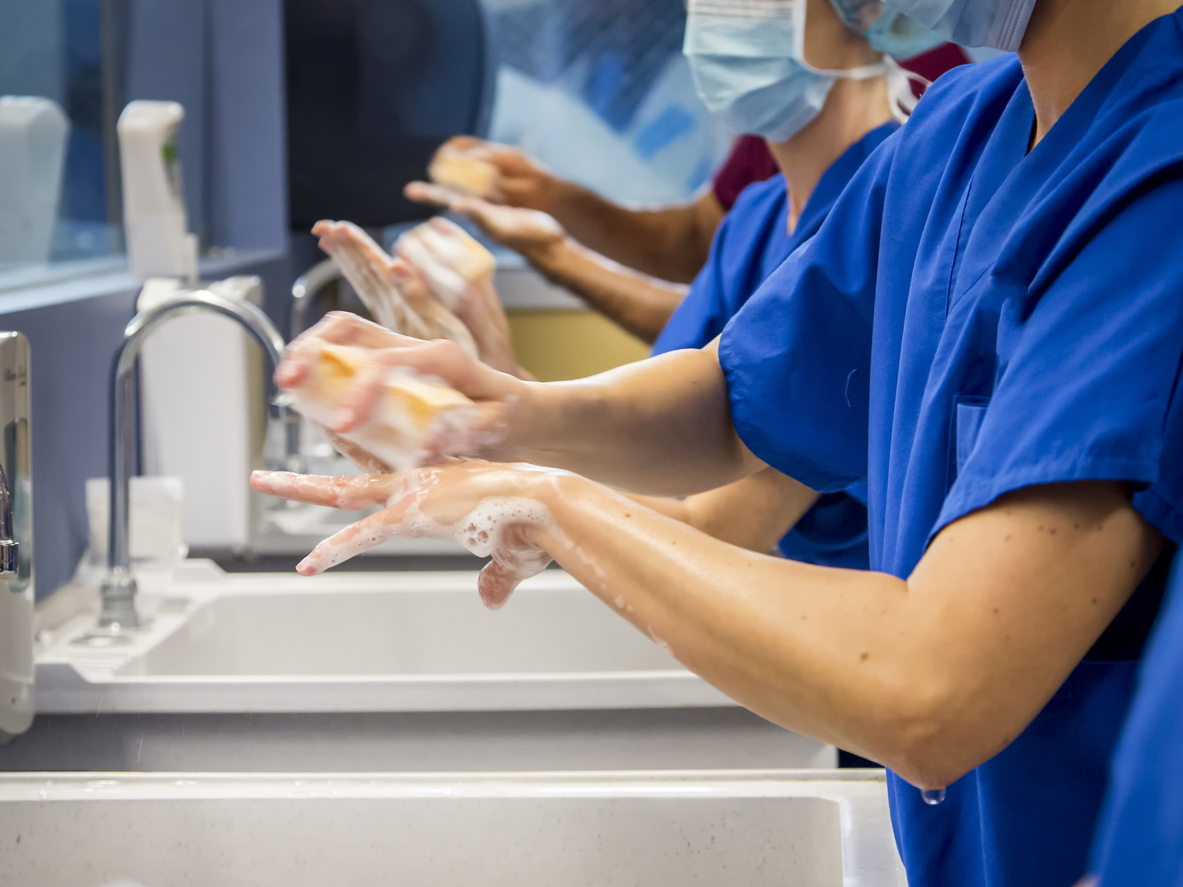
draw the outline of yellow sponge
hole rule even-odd
[[[477,416],[477,406],[465,395],[441,383],[429,381],[409,370],[393,369],[386,381],[385,390],[369,421],[344,437],[398,470],[405,470],[421,464],[431,439],[443,428],[454,435]],[[331,424],[334,414],[350,384],[364,363],[367,348],[319,343],[318,358],[307,378],[293,393],[297,408],[311,420],[327,426]]]
[[[436,183],[470,194],[481,197],[487,196],[492,189],[499,174],[498,168],[489,162],[462,151],[444,146],[437,152],[428,169],[428,176]]]

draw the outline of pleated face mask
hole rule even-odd
[[[951,41],[968,47],[990,47],[1005,51],[1017,51],[1027,28],[1036,0],[887,0],[887,8],[899,11]]]
[[[865,79],[885,75],[890,71],[885,63],[838,71],[818,70],[809,66],[804,57],[806,0],[689,0],[684,49],[699,96],[709,110],[721,116],[728,125],[737,132],[761,135],[775,142],[786,141],[810,123],[820,111],[837,78]]]
[[[946,42],[944,37],[893,9],[888,9],[883,0],[830,0],[846,26],[866,37],[872,48],[897,60],[906,60],[924,53]]]

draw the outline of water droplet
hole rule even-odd
[[[942,788],[935,790],[925,790],[921,792],[922,801],[931,806],[939,805],[946,800],[946,789]]]

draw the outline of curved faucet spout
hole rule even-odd
[[[97,627],[115,634],[126,628],[136,628],[140,622],[134,603],[137,586],[130,567],[130,483],[137,447],[137,428],[134,420],[135,384],[134,369],[144,341],[162,321],[178,314],[209,311],[237,321],[264,351],[270,366],[265,389],[271,418],[286,419],[295,415],[277,401],[271,376],[281,357],[286,343],[264,312],[246,302],[227,298],[207,290],[181,292],[136,315],[125,328],[123,339],[114,359],[110,379],[108,570],[101,588],[101,610]]]

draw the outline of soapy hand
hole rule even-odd
[[[456,343],[442,340],[427,342],[398,334],[347,312],[332,312],[291,343],[274,375],[277,386],[293,390],[304,384],[319,359],[323,344],[351,346],[365,350],[349,384],[336,404],[328,430],[337,434],[349,434],[367,422],[378,404],[392,369],[401,367],[438,380],[472,399],[480,412],[465,439],[450,438],[433,441],[428,446],[435,456],[463,454],[478,455],[492,450],[504,438],[507,422],[524,389],[522,380],[497,371],[464,352]]]
[[[363,477],[314,477],[281,472],[255,471],[250,480],[257,492],[350,511],[378,506],[383,509],[322,541],[296,568],[303,575],[315,575],[389,539],[398,537],[454,540],[478,556],[492,558],[481,571],[477,586],[483,602],[492,609],[502,606],[520,582],[542,571],[553,559],[538,541],[541,534],[562,537],[545,502],[548,486],[562,473],[529,465],[501,465],[478,461],[453,461],[442,465],[390,475]]]
[[[397,261],[386,253],[361,229],[352,223],[321,220],[313,228],[322,249],[332,257],[377,322],[393,331],[419,339],[446,339],[455,342],[470,353],[477,354],[477,348],[470,333],[462,321],[425,286],[407,287],[404,274],[397,273]]]
[[[566,184],[519,149],[469,136],[457,136],[446,141],[437,151],[429,167],[429,174],[433,180],[456,193],[466,193],[500,204],[549,211],[560,198]]]
[[[395,248],[397,258],[391,266],[391,272],[408,299],[429,287],[442,301],[447,303],[472,335],[480,359],[496,369],[525,379],[530,375],[517,363],[512,344],[508,320],[492,282],[492,257],[458,226],[446,219],[435,218],[400,237]]]
[[[395,254],[407,260],[422,273],[435,296],[450,309],[454,310],[461,303],[470,284],[492,280],[495,269],[495,258],[475,239],[453,222],[437,217],[400,235],[395,245]]]
[[[404,189],[406,196],[414,201],[442,206],[455,213],[466,217],[478,226],[490,239],[531,259],[565,239],[565,230],[553,217],[539,210],[501,205],[476,197],[460,195],[441,186],[420,182],[411,182]]]

